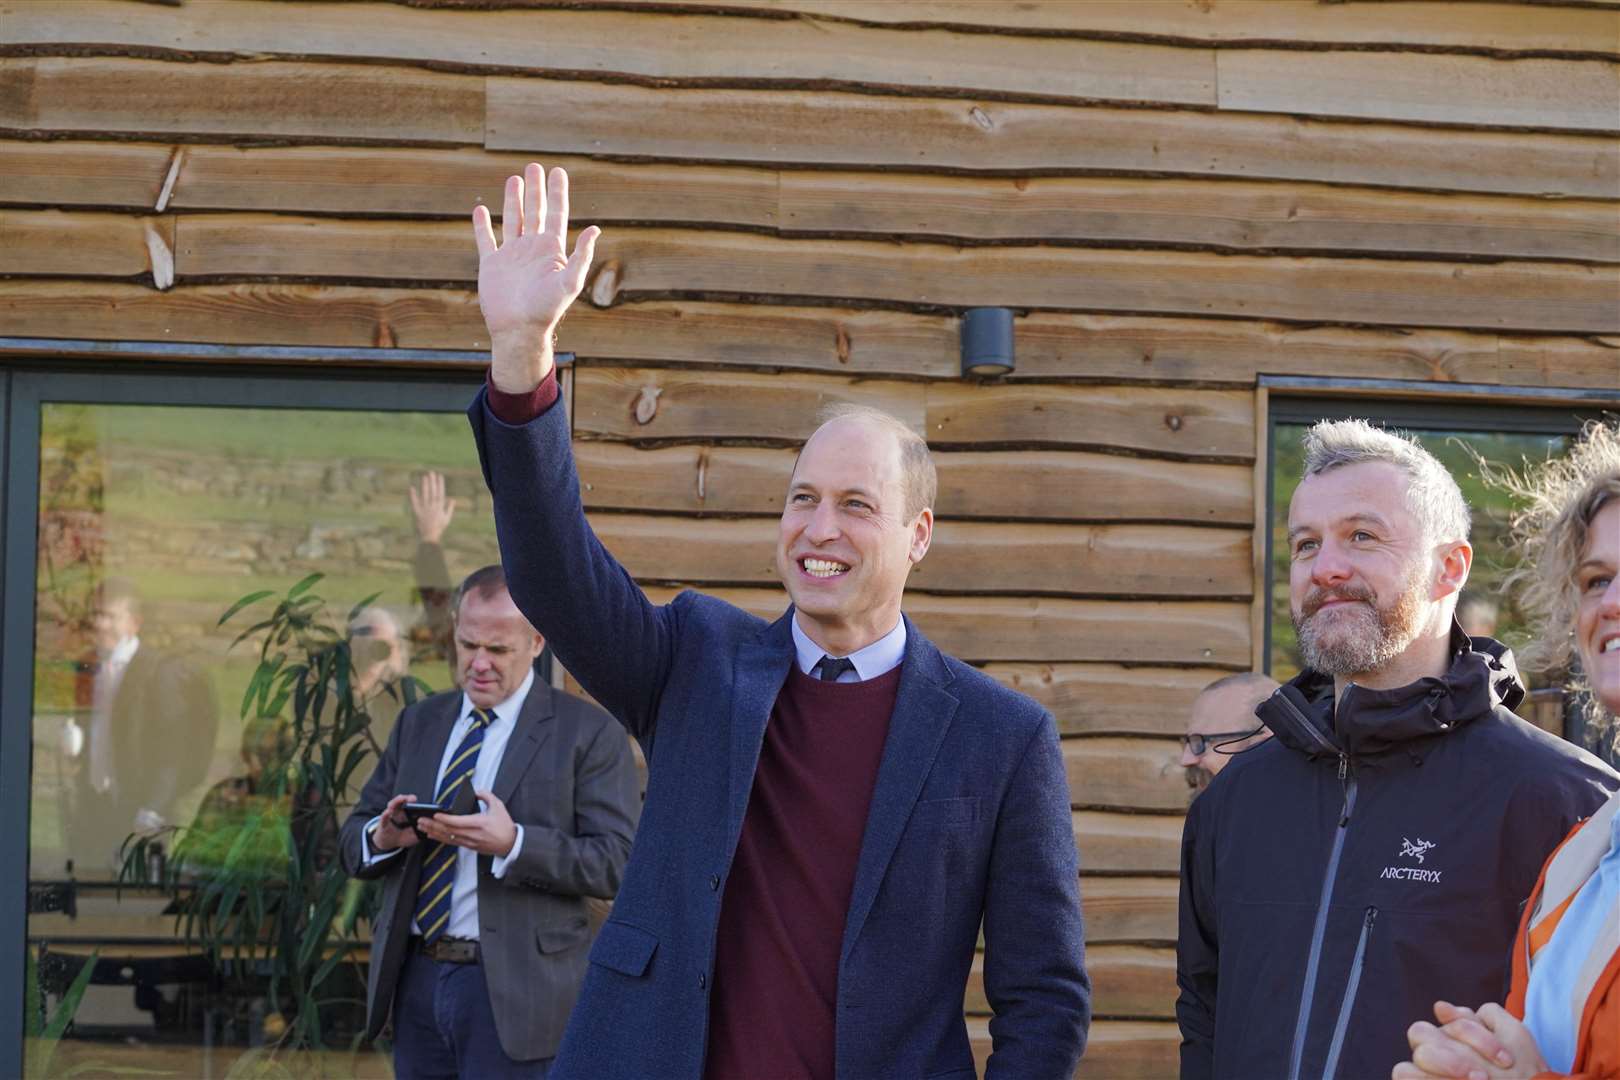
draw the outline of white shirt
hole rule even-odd
[[[490,709],[494,718],[485,730],[472,779],[473,790],[490,790],[496,777],[503,754],[534,680],[532,667],[515,694]],[[477,852],[463,846],[457,850],[457,862],[452,886],[450,916],[444,932],[447,937],[479,939],[477,902]],[[454,754],[473,726],[473,703],[463,694],[460,713],[445,745],[434,784],[435,791]],[[380,819],[380,815],[368,823],[362,834],[362,857],[365,864],[370,865],[399,854],[400,849],[377,853],[370,849],[369,836]],[[503,878],[510,863],[520,852],[524,836],[522,825],[515,825],[516,835],[511,851],[504,857],[493,858],[491,872],[495,878]],[[421,930],[413,917],[410,932],[420,934]],[[424,802],[431,798],[431,793],[417,793]],[[415,910],[417,897],[409,897],[411,910]]]
[[[121,640],[98,664],[93,684],[92,712],[89,735],[89,769],[91,786],[99,793],[108,794],[115,790],[117,763],[112,760],[112,731],[111,708],[129,664],[139,648],[138,635]]]
[[[898,666],[903,660],[906,642],[905,621],[901,618],[892,630],[869,645],[847,656],[855,670],[842,672],[836,681],[843,683],[865,681],[884,674]],[[813,642],[800,626],[795,615],[791,627],[799,667],[802,673],[813,676],[815,667],[828,653]]]

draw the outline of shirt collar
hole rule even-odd
[[[898,666],[903,660],[907,638],[904,618],[900,618],[893,629],[877,640],[847,657],[853,664],[857,675],[862,682],[882,675]],[[806,675],[813,674],[815,667],[827,653],[812,641],[799,625],[795,614],[790,623],[799,669]]]
[[[117,666],[126,665],[133,657],[139,646],[139,636],[131,636],[120,641],[107,655],[104,659],[104,663]]]
[[[510,727],[521,710],[534,682],[534,670],[531,666],[525,678],[518,688],[511,696],[495,705],[491,711],[496,716],[491,726]],[[475,707],[464,691],[458,722],[467,720]]]

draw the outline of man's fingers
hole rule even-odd
[[[1486,1080],[1489,1075],[1486,1068],[1487,1063],[1462,1044],[1441,1035],[1421,1042],[1414,1047],[1412,1062],[1433,1076],[1452,1078],[1456,1080]]]
[[[501,226],[502,244],[510,243],[521,236],[522,222],[522,205],[524,194],[524,179],[520,176],[510,176],[505,185]]]
[[[1437,1021],[1441,1024],[1445,1024],[1461,1018],[1474,1016],[1473,1010],[1463,1006],[1459,1006],[1442,1000],[1434,1002],[1434,1010]]]
[[[541,225],[547,214],[547,199],[545,170],[540,164],[531,162],[524,169],[523,235],[532,237],[540,234]]]
[[[1467,1016],[1448,1022],[1442,1029],[1447,1036],[1465,1045],[1484,1058],[1505,1066],[1511,1065],[1512,1059],[1495,1035],[1477,1017]]]
[[[544,225],[544,231],[547,236],[554,238],[557,252],[566,250],[566,236],[570,211],[569,202],[569,181],[566,171],[561,168],[553,168],[548,179],[548,192]]]
[[[576,296],[581,292],[592,261],[597,240],[601,234],[601,230],[593,225],[583,230],[576,240],[574,251],[568,260],[564,270],[564,280],[570,296]]]
[[[474,208],[472,221],[475,243],[480,259],[494,253],[498,249],[492,226],[491,216],[487,207],[480,204]]]

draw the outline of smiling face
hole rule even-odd
[[[842,418],[825,423],[806,444],[795,467],[780,524],[776,564],[795,606],[800,627],[828,653],[842,656],[865,646],[892,630],[899,619],[902,593],[911,567],[925,555],[931,538],[932,512],[928,507],[908,516],[899,444],[894,435],[858,418]]]
[[[1584,672],[1595,696],[1611,714],[1620,715],[1620,497],[1611,497],[1591,520],[1585,552],[1576,571],[1578,594],[1575,631],[1576,645]]]
[[[463,690],[475,706],[487,709],[510,697],[521,685],[533,663],[543,649],[544,641],[521,614],[504,588],[488,594],[470,590],[461,600],[456,619],[456,652]]]
[[[1295,491],[1289,514],[1291,611],[1305,661],[1312,669],[1377,687],[1400,686],[1432,671],[1434,657],[1407,657],[1415,642],[1425,641],[1427,655],[1438,640],[1442,656],[1447,629],[1445,599],[1461,589],[1472,554],[1465,540],[1434,546],[1406,502],[1408,479],[1398,467],[1380,461],[1339,466],[1305,478]]]

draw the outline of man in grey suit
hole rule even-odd
[[[374,925],[368,996],[368,1036],[376,1037],[392,1019],[395,1074],[400,1078],[545,1077],[584,977],[591,934],[584,897],[613,897],[628,857],[640,805],[636,772],[624,732],[600,708],[537,681],[532,668],[545,643],[512,603],[501,568],[491,565],[471,574],[456,593],[455,635],[462,690],[434,695],[402,711],[382,757],[342,830],[342,859],[351,875],[385,881],[381,909]],[[432,802],[450,808],[411,824],[403,808],[412,802]]]

